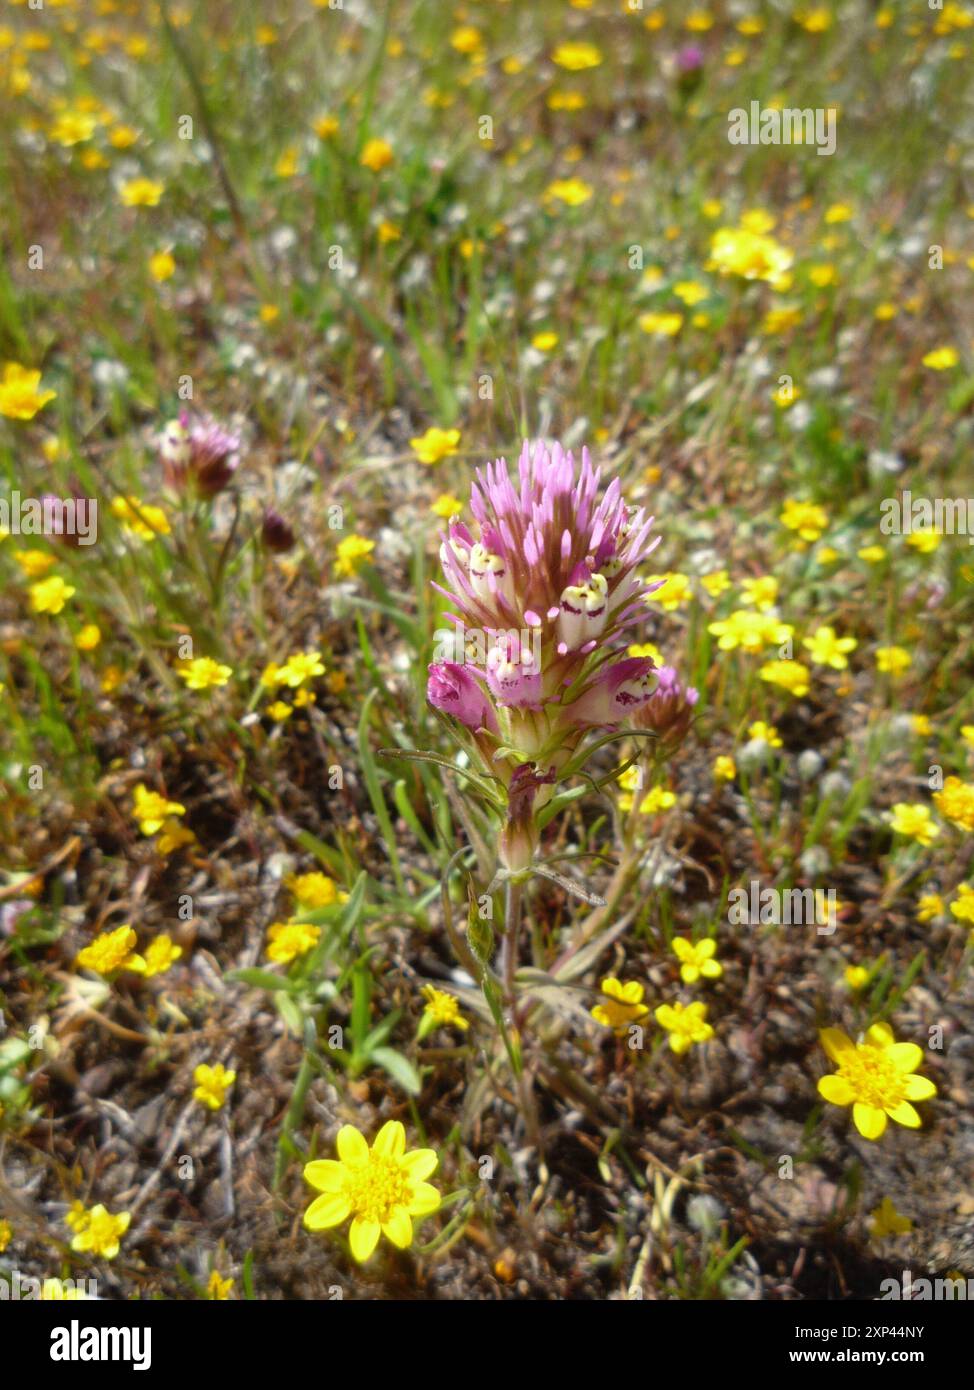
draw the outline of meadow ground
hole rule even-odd
[[[972,468],[974,210],[973,9],[967,4],[643,4],[628,0],[343,0],[142,4],[116,0],[7,1],[0,9],[0,931],[0,1276],[95,1280],[106,1298],[875,1299],[888,1276],[974,1274],[972,977],[974,782]],[[497,480],[473,519],[475,470],[539,437],[590,453],[610,494],[601,535],[540,454],[539,556]],[[818,113],[801,143],[735,143],[755,102],[771,133],[785,109]],[[495,635],[508,626],[541,643],[541,671]],[[450,612],[463,616],[471,649],[443,653]],[[631,722],[605,712],[626,694]]]

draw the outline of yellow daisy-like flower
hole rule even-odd
[[[469,1021],[462,1015],[458,1001],[453,995],[437,989],[431,984],[423,985],[422,994],[426,1001],[424,1009],[424,1017],[430,1020],[434,1026],[454,1026],[464,1031],[469,1028]]]
[[[177,674],[185,683],[189,690],[201,691],[226,685],[233,673],[231,666],[220,664],[209,656],[194,659],[178,669]]]
[[[780,520],[785,527],[796,532],[801,539],[808,542],[813,542],[819,539],[828,526],[828,514],[821,505],[787,498],[783,504]]]
[[[950,905],[950,913],[959,921],[974,924],[974,887],[967,883],[961,883],[958,887],[958,896]]]
[[[758,576],[744,579],[741,584],[743,596],[741,600],[744,606],[756,608],[762,612],[766,612],[774,608],[778,598],[779,586],[778,580],[772,576]]]
[[[794,630],[793,626],[781,622],[771,614],[764,614],[754,610],[741,609],[733,612],[728,618],[714,621],[708,625],[708,632],[718,637],[718,647],[722,650],[733,650],[739,647],[748,652],[758,652],[769,646],[780,645],[792,637]]]
[[[868,983],[871,977],[870,969],[860,965],[850,965],[845,968],[844,979],[848,987],[855,992],[861,991]]]
[[[14,559],[26,578],[31,579],[37,579],[43,577],[57,562],[57,557],[48,552],[35,549],[14,552]]]
[[[226,1070],[221,1062],[214,1067],[207,1064],[197,1065],[192,1076],[196,1084],[192,1097],[213,1111],[219,1110],[225,1103],[227,1091],[231,1088],[236,1079],[236,1071]]]
[[[133,817],[138,823],[143,834],[150,836],[158,832],[170,816],[182,816],[187,809],[182,804],[169,801],[164,797],[150,790],[143,784],[137,784],[133,796]]]
[[[356,574],[361,564],[371,553],[375,547],[375,542],[354,534],[342,539],[337,548],[337,555],[334,568],[337,575],[344,577],[351,577]]]
[[[723,973],[723,966],[715,959],[716,943],[712,938],[707,938],[695,943],[683,937],[674,937],[672,944],[673,952],[681,963],[680,975],[685,984],[692,985],[700,979],[718,979]]]
[[[113,1259],[119,1252],[121,1238],[129,1228],[131,1217],[130,1212],[111,1213],[101,1204],[97,1204],[86,1213],[85,1223],[71,1241],[71,1249],[77,1252],[85,1252],[108,1259]]]
[[[875,564],[882,563],[887,557],[887,552],[882,546],[877,544],[864,547],[857,551],[857,557],[869,564]]]
[[[950,346],[944,346],[932,350],[925,354],[922,359],[923,365],[934,370],[940,371],[947,370],[957,365],[959,361],[959,355],[956,349]]]
[[[714,1031],[711,1025],[706,1021],[707,1005],[698,1000],[686,1006],[679,1002],[660,1005],[655,1011],[655,1019],[669,1033],[669,1044],[672,1051],[679,1056],[685,1053],[692,1045],[706,1042],[714,1036]]]
[[[732,586],[727,569],[721,569],[701,576],[700,582],[706,593],[712,598],[718,597]]]
[[[316,136],[323,141],[337,134],[340,128],[340,121],[332,115],[325,114],[315,119],[312,127]]]
[[[906,649],[898,646],[878,647],[875,653],[877,669],[880,673],[899,675],[906,671],[912,665],[912,657]]]
[[[653,815],[672,808],[676,803],[676,794],[664,787],[657,786],[650,789],[639,805],[639,813],[643,815]],[[624,798],[620,798],[620,805],[622,805]],[[629,809],[624,805],[622,809]]]
[[[561,43],[552,54],[552,61],[560,67],[569,71],[580,71],[592,68],[601,64],[603,60],[602,53],[594,44],[579,41]]]
[[[463,509],[463,503],[452,495],[443,493],[439,495],[431,505],[430,509],[434,515],[446,520],[460,514]]]
[[[855,638],[847,637],[838,637],[831,625],[820,625],[812,636],[803,639],[803,646],[809,651],[812,664],[827,666],[837,670],[842,670],[848,667],[847,653],[855,650],[858,644]]]
[[[69,148],[92,139],[98,124],[97,117],[89,113],[68,110],[60,114],[50,128],[49,133],[51,140],[65,148]]]
[[[769,236],[743,228],[724,227],[716,231],[711,242],[711,259],[708,266],[722,275],[736,275],[748,280],[763,280],[775,287],[785,288],[791,279],[788,273],[793,263],[793,253]]]
[[[645,600],[648,604],[662,608],[666,612],[674,612],[693,598],[693,592],[688,575],[676,572],[648,576],[647,583],[660,585],[651,593],[646,594]]]
[[[298,957],[307,953],[318,943],[321,933],[321,927],[308,923],[291,921],[286,923],[275,923],[268,930],[268,938],[269,944],[266,952],[269,959],[277,963],[288,964]]]
[[[632,644],[627,647],[627,656],[634,658],[650,658],[656,666],[664,665],[664,659],[660,650],[654,643],[644,643]]]
[[[136,933],[127,923],[111,931],[102,933],[78,953],[75,959],[76,967],[91,970],[103,975],[108,975],[120,968],[138,968],[130,966],[131,961],[141,962],[141,958],[132,954],[137,942]]]
[[[748,735],[750,739],[763,742],[772,748],[779,748],[783,746],[779,733],[776,727],[763,721],[755,721],[749,726]]]
[[[2,1219],[0,1222],[0,1254],[4,1253],[12,1238],[13,1232],[9,1221]]]
[[[148,268],[151,278],[158,283],[163,283],[175,275],[176,263],[171,253],[167,250],[162,250],[153,254],[148,261]]]
[[[684,317],[681,312],[674,311],[670,312],[649,312],[639,316],[638,323],[641,330],[647,334],[662,337],[671,337],[679,333],[684,321]]]
[[[138,177],[121,185],[119,195],[124,207],[154,207],[158,205],[165,190],[165,186],[162,182],[154,181],[144,177]]]
[[[906,544],[922,554],[930,554],[938,549],[942,541],[942,533],[931,527],[922,527],[913,531],[906,539]]]
[[[170,535],[171,527],[165,512],[159,507],[145,503],[135,496],[113,498],[110,508],[112,515],[120,522],[127,533],[141,540],[151,541],[162,535]]]
[[[160,855],[165,856],[180,848],[195,843],[196,837],[190,829],[184,826],[176,819],[172,817],[167,817],[158,833],[154,846]]]
[[[31,585],[29,590],[31,607],[35,613],[57,615],[62,611],[66,603],[76,592],[75,587],[65,582],[60,576],[53,575]]]
[[[29,580],[38,580],[57,564],[57,557],[46,550],[14,550],[14,558],[21,568],[22,574]]]
[[[235,1281],[231,1278],[223,1278],[215,1268],[210,1275],[206,1288],[208,1298],[213,1301],[228,1301],[232,1292]]]
[[[0,415],[17,420],[30,420],[49,402],[57,395],[53,390],[40,391],[41,371],[26,368],[16,362],[7,362],[4,367],[0,387]]]
[[[297,689],[307,682],[323,675],[325,670],[322,654],[317,651],[310,650],[292,654],[282,666],[274,669],[274,683],[285,685],[293,689]]]
[[[438,1156],[433,1149],[419,1149],[407,1152],[404,1126],[398,1121],[388,1121],[380,1130],[370,1148],[364,1136],[354,1126],[344,1125],[335,1140],[339,1160],[317,1160],[306,1165],[303,1178],[320,1194],[305,1211],[304,1224],[311,1231],[333,1228],[352,1217],[349,1236],[352,1255],[360,1264],[370,1259],[382,1234],[399,1249],[405,1249],[413,1242],[413,1217],[423,1217],[438,1210],[441,1200],[439,1191],[426,1180],[437,1168]]]
[[[787,691],[794,696],[800,698],[808,693],[810,686],[809,670],[801,663],[793,660],[777,660],[768,662],[761,666],[758,673],[762,680]]]
[[[97,624],[86,624],[80,629],[75,638],[75,646],[80,651],[89,652],[94,650],[101,644],[102,634]]]
[[[733,780],[737,772],[736,765],[734,759],[727,755],[718,755],[715,759],[713,765],[713,775],[716,782],[729,782]]]
[[[923,894],[918,901],[917,908],[917,918],[923,924],[945,914],[945,902],[939,893]]]
[[[362,150],[359,161],[362,166],[374,172],[380,172],[393,162],[394,154],[391,145],[383,139],[375,138],[368,140]]]
[[[895,833],[914,839],[926,847],[940,834],[940,827],[933,822],[929,808],[921,803],[901,803],[893,805],[890,824]]]
[[[898,1212],[892,1201],[887,1195],[876,1209],[870,1213],[870,1234],[873,1240],[880,1240],[892,1236],[909,1233],[914,1229],[912,1221]]]
[[[623,985],[616,977],[605,977],[601,983],[602,1001],[591,1010],[591,1016],[598,1024],[612,1029],[617,1036],[624,1036],[628,1027],[646,1016],[650,1010],[643,1002],[644,986],[635,980]]]
[[[289,878],[285,884],[293,894],[297,908],[302,911],[308,911],[346,901],[348,895],[339,889],[331,878],[320,872],[310,872],[299,876]]]
[[[421,436],[410,439],[410,445],[417,459],[424,464],[432,466],[457,453],[461,438],[461,431],[457,429],[442,429],[430,426]]]
[[[953,774],[945,779],[943,789],[934,794],[933,800],[941,815],[957,827],[970,833],[974,833],[974,784],[966,783]]]
[[[866,1139],[877,1141],[885,1131],[888,1118],[908,1128],[920,1128],[920,1117],[911,1102],[929,1099],[937,1093],[934,1083],[915,1072],[924,1057],[921,1048],[915,1043],[895,1041],[893,1031],[886,1023],[876,1023],[869,1028],[862,1042],[854,1043],[842,1030],[830,1028],[820,1031],[820,1041],[827,1054],[838,1067],[837,1073],[823,1077],[818,1081],[818,1091],[828,1103],[853,1107],[853,1120],[859,1133]]]
[[[558,201],[572,207],[580,206],[589,200],[593,195],[594,189],[581,178],[571,178],[563,180],[556,180],[549,184],[545,191],[545,197],[550,201]]]
[[[151,941],[143,956],[134,956],[125,964],[125,968],[148,978],[167,972],[183,954],[182,948],[174,943],[168,934],[160,934]]]

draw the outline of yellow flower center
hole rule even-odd
[[[409,1185],[407,1176],[398,1159],[370,1153],[367,1164],[360,1168],[346,1169],[344,1193],[356,1214],[366,1220],[383,1224],[389,1221],[395,1207],[409,1205]]]
[[[905,1077],[886,1056],[884,1051],[868,1045],[861,1045],[852,1053],[844,1055],[839,1067],[839,1073],[849,1081],[859,1102],[866,1105],[881,1109],[897,1107],[905,1098]]]

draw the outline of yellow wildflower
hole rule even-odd
[[[410,445],[418,460],[427,465],[435,465],[457,453],[461,437],[460,429],[441,429],[430,426],[423,435],[410,440]]]
[[[680,975],[685,984],[692,985],[700,979],[718,979],[723,973],[723,966],[715,959],[716,943],[712,938],[706,938],[695,943],[683,937],[673,937],[672,950],[681,963]]]
[[[943,817],[957,827],[970,833],[974,833],[974,785],[961,781],[958,777],[951,775],[945,779],[943,789],[934,794],[933,800],[938,810]]]
[[[169,801],[164,797],[150,790],[143,784],[137,784],[133,796],[133,817],[138,823],[143,834],[149,836],[156,834],[162,827],[168,817],[185,815],[186,808],[182,804]]]
[[[129,1228],[131,1217],[130,1212],[110,1213],[102,1204],[98,1204],[88,1211],[85,1225],[74,1237],[71,1242],[71,1249],[77,1252],[88,1252],[95,1256],[113,1259],[119,1252],[121,1238]]]
[[[623,985],[616,977],[605,977],[601,983],[602,1001],[591,1010],[591,1016],[598,1024],[612,1029],[617,1036],[624,1036],[629,1026],[645,1017],[649,1011],[647,1006],[643,1004],[644,986],[635,980]]]
[[[686,1006],[680,1002],[660,1005],[655,1011],[655,1019],[669,1033],[669,1046],[676,1055],[683,1055],[692,1045],[706,1042],[714,1036],[714,1031],[711,1025],[706,1021],[707,1005],[698,1000]]]
[[[120,968],[129,968],[128,963],[132,959],[141,960],[133,955],[136,944],[136,933],[129,925],[125,924],[111,931],[102,933],[78,953],[75,959],[75,967],[91,970],[103,975],[107,975]]]
[[[227,1091],[231,1088],[236,1079],[236,1071],[226,1070],[221,1062],[214,1066],[200,1064],[194,1069],[193,1078],[196,1084],[192,1097],[213,1111],[219,1110],[225,1103]]]
[[[865,1139],[878,1140],[885,1131],[888,1117],[909,1128],[920,1128],[920,1117],[911,1102],[925,1100],[937,1094],[934,1083],[915,1072],[923,1057],[921,1048],[914,1043],[896,1043],[891,1027],[884,1023],[876,1023],[869,1028],[862,1042],[855,1043],[840,1030],[831,1027],[820,1032],[821,1043],[830,1058],[838,1067],[837,1073],[822,1077],[818,1083],[818,1091],[827,1102],[841,1106],[853,1105],[853,1120],[858,1131]]]
[[[452,994],[436,989],[431,983],[423,986],[422,993],[425,999],[424,1017],[430,1020],[434,1026],[454,1026],[464,1031],[469,1028],[469,1021],[462,1016],[458,1001]]]
[[[439,1208],[441,1200],[438,1190],[425,1180],[435,1171],[439,1159],[433,1149],[406,1150],[405,1131],[400,1121],[386,1121],[370,1149],[363,1135],[350,1124],[340,1128],[336,1142],[338,1160],[316,1160],[304,1168],[304,1179],[321,1194],[310,1205],[304,1215],[304,1225],[311,1231],[333,1228],[352,1216],[349,1238],[352,1255],[361,1264],[369,1259],[383,1233],[397,1248],[406,1249],[413,1241],[412,1218],[429,1215]]]
[[[338,546],[335,567],[336,574],[342,577],[351,577],[356,574],[361,564],[371,553],[375,547],[375,542],[367,539],[356,534],[352,534],[341,541]]]
[[[856,639],[849,637],[838,637],[830,625],[820,625],[812,636],[803,639],[803,646],[809,651],[812,664],[827,666],[837,670],[847,669],[848,665],[846,653],[853,651],[858,645]]]
[[[54,575],[32,584],[29,591],[32,611],[39,614],[48,613],[56,615],[62,611],[66,603],[76,592],[75,587],[65,582],[60,576]]]
[[[893,805],[890,823],[893,832],[916,840],[926,847],[940,834],[940,828],[933,822],[929,808],[921,803],[901,803]]]

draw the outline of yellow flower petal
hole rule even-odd
[[[374,1251],[381,1233],[381,1228],[379,1222],[356,1217],[352,1222],[349,1233],[350,1246],[353,1257],[360,1263],[367,1261]]]
[[[856,1102],[853,1108],[853,1118],[857,1129],[864,1138],[871,1140],[878,1140],[885,1131],[887,1123],[886,1113],[880,1108]]]
[[[412,1220],[404,1206],[397,1206],[390,1217],[382,1226],[382,1231],[391,1242],[400,1249],[405,1249],[411,1244],[413,1236]]]
[[[833,1104],[844,1106],[851,1104],[854,1099],[854,1090],[845,1078],[837,1075],[828,1075],[821,1078],[818,1083],[818,1091],[826,1100]]]
[[[820,1031],[819,1037],[821,1044],[828,1055],[834,1062],[840,1062],[844,1053],[854,1049],[854,1045],[850,1038],[841,1030],[833,1028],[828,1028]]]
[[[875,1023],[867,1030],[866,1037],[867,1041],[878,1047],[891,1047],[894,1043],[894,1033],[887,1023]]]
[[[340,1191],[343,1185],[344,1177],[342,1164],[333,1160],[318,1160],[310,1163],[305,1166],[303,1174],[305,1180],[317,1191],[327,1193],[334,1193]]]
[[[434,1149],[416,1149],[402,1156],[401,1165],[411,1182],[419,1183],[434,1172],[438,1163],[438,1157]]]
[[[326,1192],[313,1201],[307,1209],[304,1216],[304,1224],[310,1230],[315,1231],[333,1227],[345,1220],[350,1213],[351,1206],[347,1197],[339,1192]]]
[[[385,1123],[377,1134],[372,1147],[373,1153],[388,1158],[401,1158],[405,1151],[406,1139],[404,1127],[400,1121],[391,1120]]]
[[[411,1188],[408,1209],[411,1216],[424,1216],[430,1214],[439,1208],[441,1201],[441,1196],[437,1189],[430,1184],[423,1182],[418,1182]]]
[[[908,1101],[904,1100],[894,1107],[887,1107],[886,1114],[897,1123],[912,1129],[918,1129],[921,1124],[920,1116],[913,1106]]]
[[[904,1095],[907,1101],[920,1101],[928,1099],[937,1094],[936,1084],[926,1077],[918,1075],[911,1075],[906,1078]]]
[[[891,1044],[886,1050],[886,1056],[899,1072],[906,1074],[915,1072],[923,1060],[923,1051],[917,1044],[909,1042]]]
[[[363,1136],[354,1126],[346,1125],[339,1130],[336,1141],[336,1148],[342,1163],[354,1168],[358,1168],[366,1165],[369,1157],[368,1144]]]

